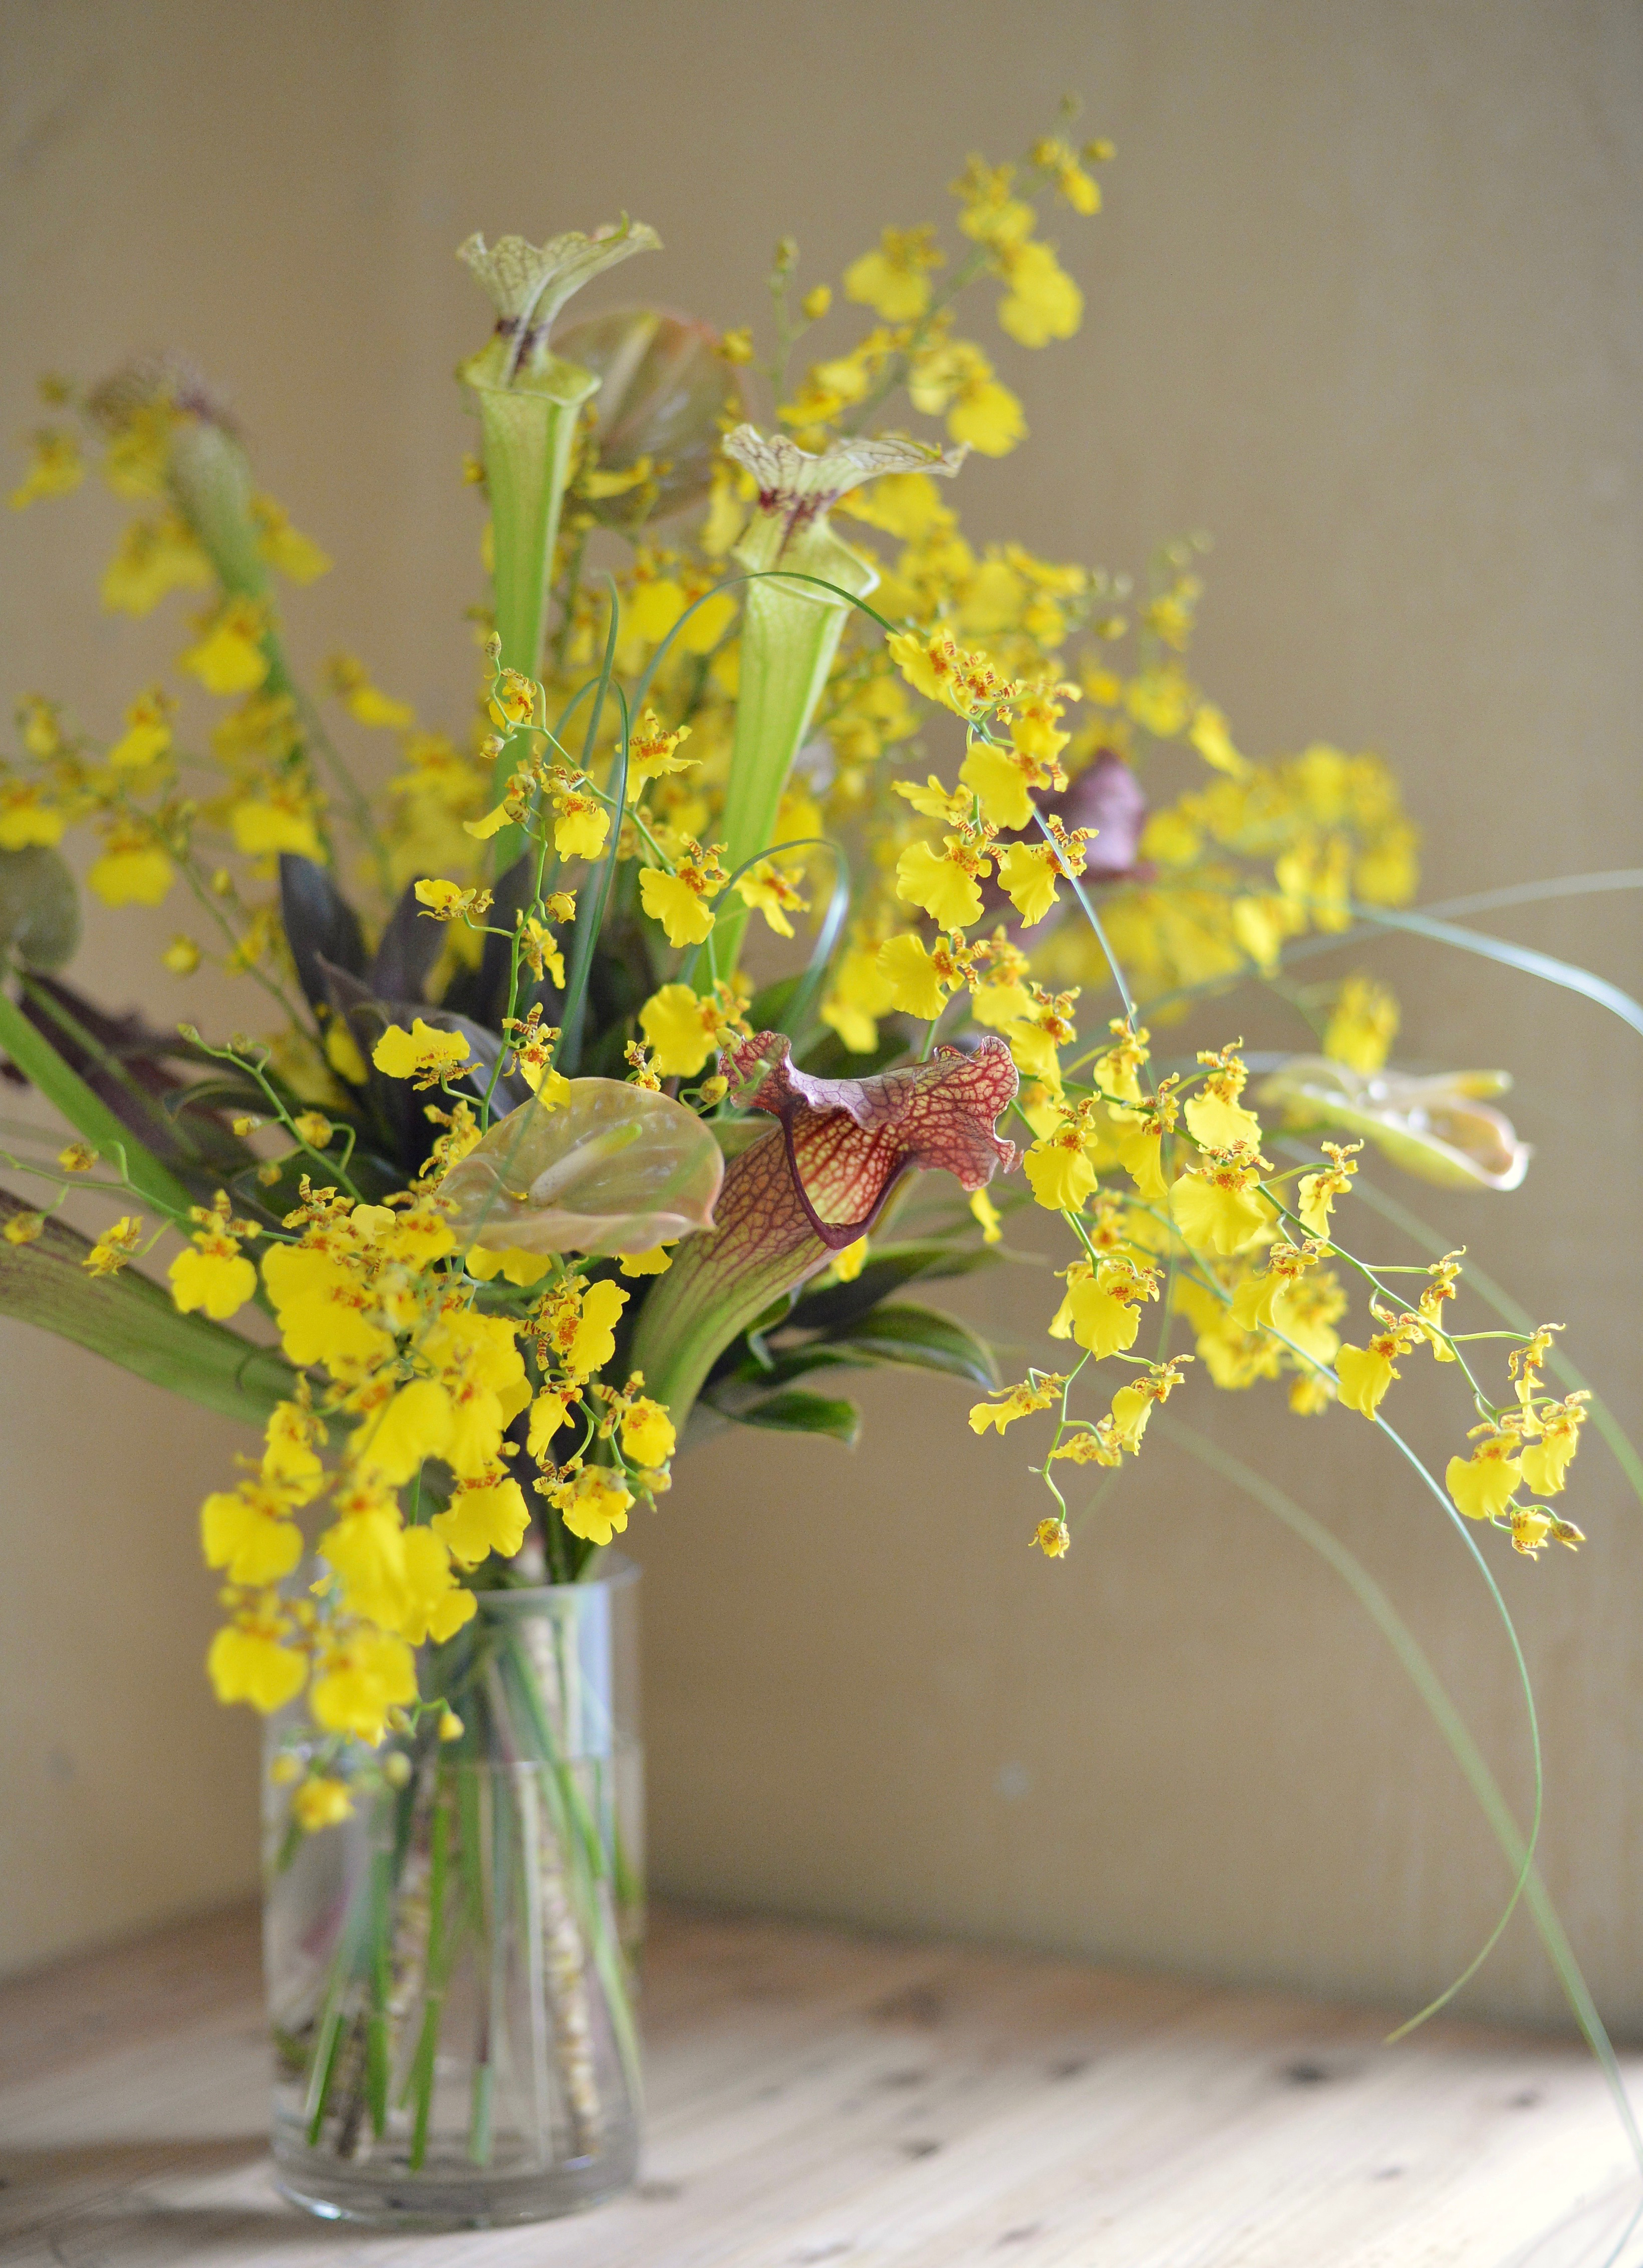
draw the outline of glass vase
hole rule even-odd
[[[547,2218],[590,2206],[630,2185],[637,2171],[641,2097],[634,1987],[642,1918],[642,1757],[637,1728],[637,1566],[610,1557],[593,1580],[480,1594],[477,1613],[448,1645],[423,1651],[421,1694],[442,1703],[382,1749],[357,1756],[352,1815],[335,1825],[303,1832],[276,1770],[267,1772],[265,1965],[276,2065],[272,2147],[279,2187],[292,2201],[326,2218],[406,2228],[485,2227]],[[269,1764],[301,1735],[274,1721]]]

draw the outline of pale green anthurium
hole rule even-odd
[[[707,1122],[666,1094],[623,1082],[592,1078],[559,1083],[560,1101],[534,1097],[497,1123],[442,1181],[438,1195],[460,1242],[495,1253],[608,1255],[647,1251],[711,1226],[724,1173],[724,1156]]]
[[[877,568],[835,534],[827,515],[838,498],[876,476],[916,471],[951,477],[968,453],[895,438],[836,440],[818,456],[803,452],[785,435],[767,437],[744,423],[726,438],[725,451],[751,475],[756,488],[756,508],[733,556],[755,578],[746,588],[735,725],[724,821],[726,868],[732,873],[770,847],[783,791],[829,675],[853,600],[866,597],[880,581]],[[748,908],[733,893],[718,916],[713,963],[721,976],[733,972]],[[704,955],[698,983],[706,990],[712,983]],[[779,580],[771,571],[814,580]]]
[[[578,409],[600,384],[594,373],[551,354],[548,342],[552,321],[568,299],[588,281],[640,251],[661,248],[655,232],[624,218],[618,228],[560,235],[538,247],[518,236],[505,236],[490,247],[475,233],[457,252],[498,311],[495,334],[484,348],[459,365],[459,375],[473,394],[482,423],[483,459],[492,518],[496,620],[503,664],[533,678],[538,673],[558,519]]]
[[[1462,1071],[1420,1078],[1384,1070],[1366,1075],[1324,1057],[1295,1057],[1280,1065],[1258,1090],[1257,1101],[1283,1110],[1286,1125],[1298,1130],[1337,1130],[1356,1134],[1373,1143],[1408,1173],[1440,1186],[1511,1191],[1523,1182],[1531,1152],[1503,1113],[1488,1107],[1485,1098],[1505,1092],[1511,1085],[1510,1074],[1499,1071]]]

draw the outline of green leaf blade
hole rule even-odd
[[[187,1190],[77,1076],[5,993],[0,990],[0,1047],[28,1079],[98,1153],[113,1163],[124,1157],[126,1176],[135,1190],[171,1219],[188,1219],[192,1201]]]
[[[786,1432],[799,1432],[828,1436],[853,1449],[860,1431],[860,1414],[856,1405],[844,1399],[832,1399],[798,1389],[785,1389],[733,1412],[736,1423]]]
[[[72,1230],[52,1221],[34,1241],[16,1245],[0,1238],[0,1312],[63,1337],[200,1406],[258,1427],[294,1388],[296,1374],[277,1350],[262,1349],[200,1314],[180,1313],[166,1291],[129,1268],[106,1278],[92,1276],[82,1266],[90,1242]],[[0,1190],[0,1219],[14,1217],[27,1209],[7,1193]]]
[[[829,1344],[881,1364],[899,1365],[960,1379],[990,1391],[1001,1382],[992,1347],[966,1324],[939,1311],[911,1302],[884,1302],[853,1324],[848,1334]]]

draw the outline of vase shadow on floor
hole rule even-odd
[[[0,2193],[11,2201],[21,2190],[71,2189],[92,2181],[103,2191],[110,2185],[173,2176],[192,2179],[225,2173],[269,2155],[266,2131],[230,2136],[163,2137],[79,2142],[35,2147],[0,2145]]]
[[[203,2246],[254,2237],[259,2248],[325,2241],[325,2226],[297,2212],[275,2191],[265,2133],[93,2142],[37,2147],[0,2147],[0,2255],[24,2239],[45,2245],[60,2268],[92,2268],[116,2257],[124,2268],[165,2268]],[[208,2184],[232,2194],[182,2198],[168,2193],[177,2184]]]
[[[232,2205],[169,2205],[139,2200],[128,2205],[39,2218],[25,2232],[43,2250],[18,2257],[49,2259],[55,2268],[107,2268],[117,2260],[120,2268],[175,2268],[178,2262],[198,2256],[237,2257],[242,2247],[254,2247],[256,2259],[264,2260],[282,2246],[306,2247],[303,2258],[313,2258],[315,2248],[335,2239],[340,2250],[358,2235],[340,2225],[334,2229],[292,2209],[269,2190],[267,2209]]]

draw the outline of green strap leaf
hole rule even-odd
[[[776,1393],[734,1412],[735,1422],[784,1432],[826,1435],[854,1448],[859,1433],[860,1414],[855,1404],[843,1399],[831,1399],[795,1388]]]
[[[1588,998],[1601,998],[1591,988],[1600,986],[1634,1010],[1638,1004],[1583,969],[1449,924],[1448,917],[1643,887],[1643,870],[1615,870],[1512,885],[1402,913],[1354,903],[1352,924],[1345,930],[1308,935],[1284,944],[1277,965],[1286,970],[1297,963],[1366,943],[1366,932],[1378,927],[1404,927],[1487,958],[1509,961],[1524,970],[1561,983],[1570,973],[1581,981],[1570,987]],[[1148,996],[1145,1008],[1151,1018],[1205,996],[1226,992],[1228,983],[1259,975],[1251,962],[1240,969]],[[1134,892],[1118,887],[1111,895],[1118,902]],[[1217,887],[1195,877],[1194,887]],[[1220,895],[1237,895],[1237,888],[1226,888]],[[1600,1005],[1614,1005],[1605,996]]]
[[[789,1318],[794,1329],[818,1330],[835,1336],[852,1334],[858,1321],[889,1294],[912,1281],[954,1278],[998,1263],[998,1249],[981,1245],[963,1248],[932,1240],[917,1240],[880,1246],[875,1240],[866,1264],[855,1280],[800,1293]]]
[[[86,1238],[53,1220],[32,1243],[14,1244],[0,1238],[0,1312],[59,1336],[205,1408],[260,1427],[278,1402],[293,1392],[297,1374],[277,1351],[257,1348],[229,1329],[198,1314],[179,1313],[166,1291],[129,1268],[110,1277],[93,1277],[82,1264],[91,1248]],[[0,1220],[28,1210],[15,1197],[0,1190]]]
[[[23,1073],[99,1155],[114,1163],[124,1158],[125,1174],[133,1188],[170,1218],[187,1220],[193,1202],[188,1193],[67,1064],[4,990],[0,989],[0,1047]]]
[[[987,1342],[959,1320],[915,1303],[884,1302],[862,1317],[831,1344],[880,1363],[901,1365],[966,1380],[987,1390],[997,1387],[1001,1381],[992,1350]]]
[[[1573,991],[1610,1010],[1637,1034],[1643,1037],[1643,1005],[1617,985],[1587,969],[1534,949],[1492,937],[1418,912],[1399,912],[1355,904],[1352,909],[1356,919],[1381,927],[1401,930],[1462,949]]]

